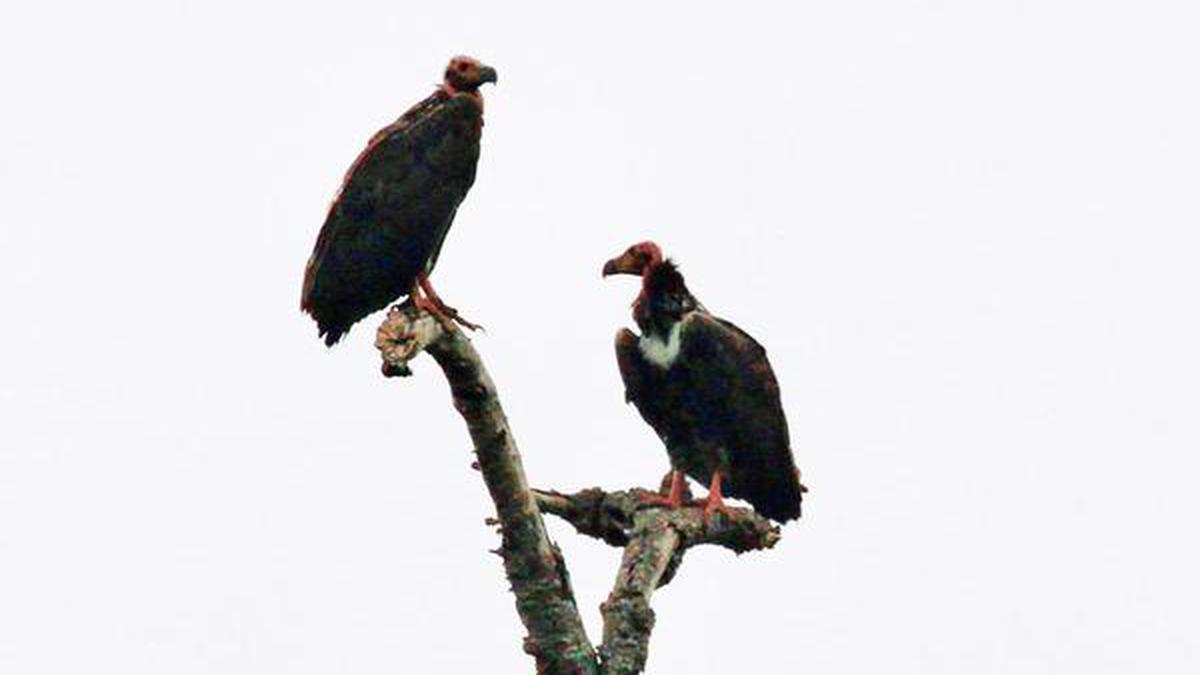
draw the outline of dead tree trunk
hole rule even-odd
[[[698,506],[672,510],[643,504],[641,489],[607,493],[595,488],[572,494],[531,490],[494,384],[470,341],[459,329],[446,330],[437,320],[406,305],[392,310],[377,332],[376,346],[381,350],[384,376],[411,375],[408,363],[422,351],[428,352],[441,368],[450,385],[454,406],[464,418],[473,441],[478,465],[495,506],[502,540],[499,551],[516,600],[518,614],[528,633],[523,649],[534,657],[539,675],[623,675],[643,672],[647,658],[649,639],[655,619],[650,603],[654,590],[670,581],[689,546],[712,543],[739,552],[773,547],[780,537],[778,528],[751,510],[735,508],[733,517],[719,516],[707,521]],[[603,641],[597,651],[584,630],[561,551],[549,538],[541,515],[548,512],[571,523],[577,531],[625,549],[613,590],[601,608],[604,625]]]

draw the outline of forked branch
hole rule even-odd
[[[656,588],[670,581],[690,545],[714,544],[739,552],[773,547],[780,537],[779,529],[749,509],[733,509],[733,515],[706,520],[700,508],[667,509],[644,504],[645,489],[609,492],[594,488],[569,495],[551,491],[533,491],[528,485],[517,448],[492,381],[469,339],[457,329],[447,330],[438,321],[408,304],[392,310],[377,332],[376,346],[381,352],[385,376],[410,376],[409,362],[422,351],[428,351],[442,369],[450,385],[455,407],[465,420],[474,443],[478,464],[496,508],[502,539],[500,551],[522,621],[528,632],[524,649],[535,657],[539,675],[634,674],[644,670],[654,618],[649,599]],[[549,539],[542,517],[543,511],[565,519],[581,533],[625,549],[614,587],[601,609],[604,620],[603,642],[597,654],[584,630],[560,550]]]
[[[700,507],[673,509],[646,505],[646,497],[654,493],[639,489],[607,493],[595,487],[570,495],[549,491],[534,491],[541,510],[563,518],[582,534],[599,538],[612,545],[625,548],[613,590],[601,608],[604,621],[603,643],[599,650],[605,673],[640,673],[644,668],[648,653],[648,645],[655,618],[650,602],[653,592],[673,579],[687,549],[695,545],[715,544],[738,553],[774,547],[780,536],[779,528],[749,509],[732,509],[733,517],[719,516],[706,520]]]

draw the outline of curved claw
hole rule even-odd
[[[483,330],[482,326],[474,323],[460,316],[458,311],[444,302],[433,287],[426,274],[420,274],[416,280],[416,286],[423,290],[429,301],[436,305],[437,309],[432,312],[444,318],[448,319],[472,331]],[[448,327],[444,320],[443,325]]]
[[[684,494],[686,487],[682,472],[672,470],[671,475],[670,489],[666,496],[655,493],[648,493],[640,496],[640,501],[645,504],[665,506],[676,510],[684,505]]]
[[[455,330],[453,319],[455,318],[447,314],[440,305],[431,299],[418,293],[414,293],[409,295],[413,302],[413,305],[420,311],[424,311],[432,315],[442,326],[444,330],[449,331]]]
[[[660,494],[652,493],[645,493],[638,496],[639,501],[644,505],[663,506],[673,509],[681,508],[683,505],[683,500],[678,497],[673,498],[669,495],[665,496]]]
[[[733,518],[735,514],[733,508],[724,503],[719,494],[715,500],[711,494],[703,501],[703,512],[705,520],[711,520],[714,513],[720,513],[729,518]]]
[[[714,470],[710,483],[709,492],[706,498],[700,503],[703,507],[703,512],[705,520],[710,520],[713,514],[717,512],[721,513],[731,519],[734,515],[733,509],[724,503],[721,486],[722,482],[721,472]]]
[[[439,299],[432,300],[437,304],[444,315],[459,325],[472,331],[482,330],[486,332],[483,326],[472,322],[462,317],[456,309],[445,304]]]

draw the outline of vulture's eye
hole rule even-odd
[[[457,69],[461,72],[465,72],[469,68],[469,64],[466,62],[459,62],[457,65]]]

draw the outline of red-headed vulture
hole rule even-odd
[[[681,506],[685,474],[710,487],[704,506],[706,516],[726,509],[722,496],[745,499],[763,516],[782,522],[800,517],[803,490],[794,461],[777,382],[763,347],[734,324],[710,314],[689,291],[676,265],[652,242],[638,243],[605,264],[602,275],[625,274],[641,276],[642,288],[633,306],[633,316],[642,334],[621,328],[616,337],[617,358],[627,397],[665,444],[672,468],[671,493],[661,501],[673,507]]]
[[[404,113],[399,119],[375,134],[347,172],[342,186],[328,212],[305,271],[300,308],[312,316],[328,346],[337,342],[353,324],[407,294],[418,307],[428,310],[449,326],[449,318],[474,328],[440,300],[428,280],[458,208],[474,181],[479,156],[484,104],[478,88],[484,83],[497,81],[496,71],[472,58],[460,56],[449,61],[442,83],[433,94]]]

